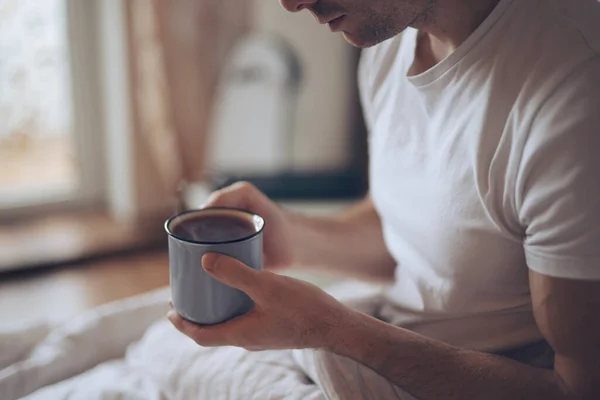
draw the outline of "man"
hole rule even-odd
[[[268,272],[257,272],[232,259],[212,254],[204,258],[203,267],[218,280],[246,292],[257,304],[249,314],[214,327],[194,326],[172,312],[168,316],[177,328],[203,346],[233,345],[251,349],[319,349],[299,351],[299,360],[309,356],[317,367],[311,374],[329,398],[472,399],[600,399],[600,141],[600,6],[592,0],[281,0],[288,11],[307,10],[358,47],[371,47],[364,51],[359,72],[361,94],[370,136],[370,195],[361,205],[335,219],[308,218],[281,209],[249,184],[238,184],[215,193],[208,204],[247,208],[265,217],[265,268],[274,269],[297,265],[316,266],[364,277],[396,278],[375,319],[350,309],[312,285]]]

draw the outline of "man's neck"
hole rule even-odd
[[[431,9],[412,25],[420,31],[417,52],[417,56],[420,60],[420,70],[427,70],[441,61],[454,51],[463,42],[469,37],[494,9],[500,0],[431,0]]]

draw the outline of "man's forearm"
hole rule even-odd
[[[365,315],[357,313],[353,321],[343,327],[338,334],[331,336],[328,348],[335,353],[351,358],[371,368],[420,400],[480,399],[485,400],[530,399],[558,400],[584,399],[593,398],[582,395],[575,396],[567,392],[560,379],[553,371],[535,368],[502,357],[457,348],[388,324]]]
[[[297,252],[295,258],[300,265],[319,268],[323,267],[329,270],[371,279],[389,279],[393,277],[395,262],[386,248],[383,237],[380,220],[370,199],[367,199],[339,216],[323,218],[293,214],[292,221],[294,228],[294,246]]]

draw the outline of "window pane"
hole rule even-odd
[[[66,5],[66,0],[0,0],[0,207],[16,203],[23,200],[36,202],[67,197],[77,189],[78,179],[71,128],[71,98]]]

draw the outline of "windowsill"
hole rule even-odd
[[[166,248],[166,238],[163,228],[164,216],[144,219],[144,223],[126,223],[115,221],[102,212],[79,212],[75,213],[63,213],[27,220],[16,219],[0,226],[0,272],[64,265],[95,259],[108,256],[158,248]]]
[[[46,268],[28,272],[22,272],[5,275],[0,280],[0,328],[18,326],[24,324],[44,322],[59,322],[79,314],[87,310],[109,302],[123,299],[169,285],[168,255],[166,251],[160,250],[131,255],[110,257],[99,260],[73,265],[68,268]]]

